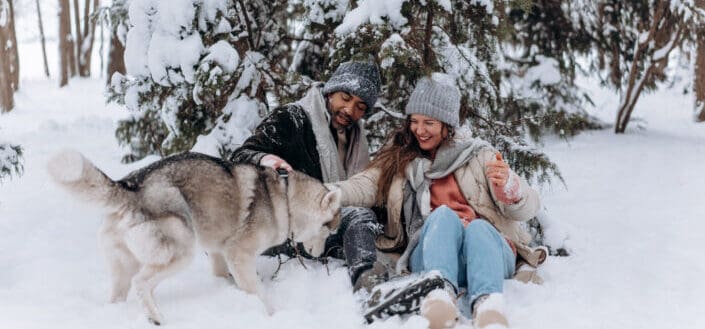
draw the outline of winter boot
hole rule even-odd
[[[473,326],[478,329],[480,329],[492,326],[492,328],[509,328],[508,322],[504,314],[504,301],[502,293],[491,293],[493,294],[483,295],[477,298],[472,307],[473,309]]]
[[[418,311],[420,307],[421,301],[429,292],[444,286],[444,281],[441,275],[436,270],[421,274],[413,274],[394,278],[389,281],[378,285],[373,288],[369,299],[364,306],[364,317],[370,323],[376,319],[380,319],[395,315],[409,314]]]
[[[453,328],[457,322],[458,316],[456,288],[449,281],[445,280],[445,284],[443,288],[436,289],[430,292],[423,300],[420,309],[420,314],[428,320],[430,329],[434,329]]]
[[[523,283],[533,283],[539,285],[543,283],[543,279],[538,275],[536,268],[524,262],[520,262],[519,266],[518,266],[515,274],[514,279]]]
[[[362,289],[367,292],[371,292],[372,288],[379,284],[386,282],[389,278],[388,272],[386,267],[379,262],[375,262],[372,267],[362,272],[358,277],[353,286],[354,292],[358,292]]]

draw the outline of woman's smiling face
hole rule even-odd
[[[435,152],[441,143],[448,135],[448,131],[445,125],[441,121],[419,114],[412,114],[409,119],[410,121],[410,129],[422,150],[435,154]]]

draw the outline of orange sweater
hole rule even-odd
[[[474,210],[468,204],[459,187],[454,175],[452,174],[439,179],[432,180],[430,188],[431,200],[431,209],[434,210],[441,205],[445,205],[454,210],[465,226],[472,220],[476,218],[477,216]]]
[[[464,226],[467,226],[470,222],[478,217],[476,213],[468,203],[462,193],[455,177],[455,175],[451,174],[447,176],[439,179],[432,180],[430,188],[431,200],[431,209],[434,210],[440,206],[445,205],[454,211],[461,220]],[[514,245],[510,240],[505,238],[505,239],[516,256],[516,249]]]

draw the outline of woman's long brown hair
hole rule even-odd
[[[422,150],[410,129],[411,123],[410,117],[408,115],[404,124],[393,132],[380,150],[370,164],[368,168],[376,168],[380,169],[380,175],[377,184],[376,206],[384,206],[389,194],[390,187],[395,176],[399,175],[403,175],[406,168],[411,161],[418,157],[422,157],[431,158],[430,153]],[[444,143],[453,136],[453,128],[443,123],[448,132],[448,137],[442,142]]]

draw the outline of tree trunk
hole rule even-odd
[[[74,10],[73,9],[74,29],[72,36],[75,32],[75,37],[73,38],[74,44],[74,49],[75,73],[71,76],[80,75],[81,60],[81,56],[82,52],[81,49],[82,45],[81,22],[81,17],[80,13],[79,0],[73,0],[73,4]]]
[[[424,64],[427,68],[432,66],[432,57],[433,52],[431,43],[431,39],[433,28],[434,12],[432,6],[429,6],[427,11],[424,40],[424,45],[423,56]]]
[[[19,58],[15,28],[13,0],[6,0],[9,5],[9,11],[8,22],[10,31],[9,38],[9,42],[3,43],[8,48],[6,53],[9,57],[10,65],[10,71],[13,91],[17,91],[19,88]]]
[[[72,56],[73,48],[71,30],[70,9],[69,0],[59,0],[59,36],[58,34],[59,42],[59,46],[60,74],[59,78],[60,82],[59,86],[62,87],[68,84],[68,79],[71,73],[73,65],[72,60],[74,57]]]
[[[615,125],[615,134],[624,133],[638,99],[645,85],[645,82],[650,80],[652,73],[661,65],[665,65],[668,55],[676,44],[681,32],[680,28],[676,31],[676,35],[673,44],[664,57],[666,59],[655,62],[650,58],[643,59],[651,46],[652,48],[655,41],[658,26],[661,25],[668,4],[664,2],[657,5],[654,11],[654,16],[648,31],[648,36],[645,42],[640,43],[636,48],[632,61],[629,73],[629,77],[624,95],[621,100]],[[637,82],[637,77],[640,69],[638,64],[644,61],[648,61],[648,63],[644,63],[644,72],[641,78]]]
[[[694,85],[695,97],[696,121],[699,122],[705,122],[705,36],[703,35],[704,31],[698,36],[698,42],[694,77],[695,81]]]
[[[630,71],[630,78],[627,91],[627,96],[622,102],[619,109],[615,130],[616,133],[624,133],[638,99],[646,84],[653,76],[657,72],[663,72],[668,63],[668,57],[672,51],[678,44],[683,33],[683,27],[681,24],[672,34],[673,39],[668,49],[661,59],[655,60],[652,58],[647,59],[648,63],[645,64],[646,69],[642,77],[637,82],[635,69]],[[655,27],[661,25],[661,23],[655,23]],[[652,40],[647,43],[652,45]],[[635,60],[638,58],[635,55]]]
[[[117,28],[113,27],[110,29],[112,30],[110,42],[110,46],[108,58],[107,85],[111,80],[114,73],[118,72],[122,74],[126,73],[124,58],[124,53],[125,49],[119,38],[117,34]]]
[[[91,71],[91,60],[96,24],[96,20],[92,20],[90,17],[91,11],[91,1],[93,4],[93,11],[97,10],[98,6],[98,0],[86,0],[85,3],[83,21],[83,31],[78,34],[84,33],[80,38],[80,43],[78,57],[79,55],[79,75],[83,77],[90,77]]]
[[[42,18],[41,11],[39,3],[39,0],[35,0],[38,18],[41,46],[42,48],[43,62],[45,74],[47,78],[50,78],[50,73],[47,58],[45,42],[45,37]]]
[[[8,53],[10,49],[4,46],[0,46],[0,113],[9,112],[14,106],[14,101],[13,94],[11,66],[10,61],[10,57]],[[4,0],[0,0],[0,45],[6,45],[11,38],[10,34],[12,30],[10,28],[10,6],[8,1]]]
[[[694,79],[694,90],[696,101],[695,100],[696,120],[698,122],[705,122],[705,24],[698,29],[697,44],[697,49]],[[705,0],[696,0],[695,3],[697,7],[705,9]]]

